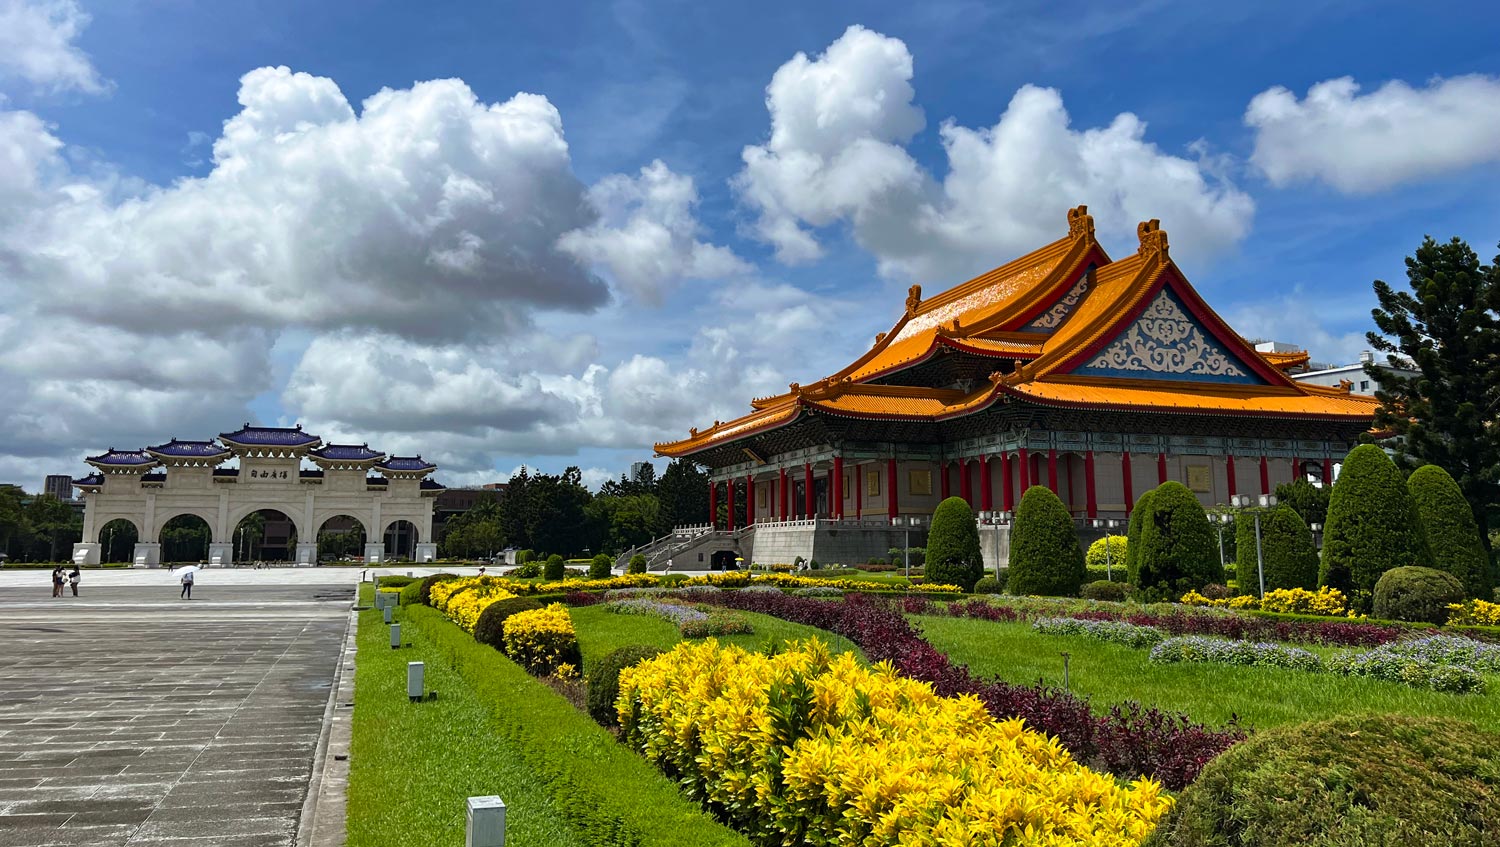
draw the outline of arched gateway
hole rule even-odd
[[[132,559],[137,566],[158,566],[161,561],[160,528],[173,516],[189,514],[204,518],[211,530],[208,556],[212,564],[230,564],[234,557],[233,530],[244,516],[262,510],[277,510],[288,516],[296,531],[296,561],[301,564],[317,563],[317,530],[332,516],[350,516],[367,528],[384,528],[402,520],[414,527],[413,559],[425,562],[436,558],[437,545],[431,541],[434,501],[443,486],[427,478],[437,467],[416,457],[387,456],[364,445],[328,444],[301,429],[249,425],[209,441],[176,440],[137,451],[110,451],[85,459],[97,472],[73,483],[85,494],[83,540],[74,547],[73,561],[84,565],[101,562],[101,529],[116,518],[132,522],[139,531]],[[364,552],[367,562],[381,562],[387,557],[380,534],[367,534]],[[238,468],[217,467],[230,459],[238,459]],[[304,459],[317,467],[304,470]]]

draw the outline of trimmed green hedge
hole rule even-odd
[[[483,701],[490,703],[500,733],[523,753],[525,765],[554,802],[561,817],[584,845],[619,845],[648,844],[749,846],[748,839],[713,820],[681,795],[677,786],[542,682],[499,653],[480,644],[433,609],[415,607],[408,616],[409,625],[420,628],[443,659],[453,666]]]
[[[1011,532],[1008,591],[1015,595],[1076,596],[1082,584],[1085,570],[1084,556],[1070,513],[1057,495],[1044,486],[1031,486],[1024,492],[1017,509]]]
[[[1424,530],[1432,557],[1430,566],[1454,575],[1464,586],[1468,597],[1489,600],[1493,591],[1488,555],[1483,544],[1472,508],[1449,473],[1437,465],[1424,465],[1416,470],[1407,480],[1408,489]]]
[[[609,578],[612,574],[613,562],[613,558],[606,554],[601,553],[594,556],[589,567],[589,578],[594,579],[602,579]]]
[[[554,554],[547,558],[543,570],[543,577],[549,581],[557,581],[563,579],[565,575],[566,567],[564,559],[560,555]]]
[[[648,564],[646,557],[642,554],[633,554],[629,561],[626,570],[628,574],[639,574],[646,573]]]
[[[614,650],[587,668],[587,706],[590,716],[603,727],[613,727],[618,725],[618,717],[615,706],[619,693],[619,675],[621,670],[663,653],[662,649],[653,645],[627,645]]]
[[[474,630],[474,639],[504,653],[503,635],[504,623],[511,616],[518,613],[543,608],[543,603],[531,597],[514,597],[497,601],[484,608],[476,622]]]
[[[433,585],[439,582],[460,578],[457,574],[445,573],[438,573],[422,578],[418,583],[420,587],[418,592],[417,603],[424,606],[431,606],[430,594]]]
[[[1149,490],[1141,495],[1134,503],[1127,526],[1127,540],[1126,563],[1127,581],[1132,585],[1138,585],[1138,578],[1141,526],[1142,516],[1150,510],[1154,490]]]
[[[1298,588],[1316,590],[1318,577],[1318,557],[1309,528],[1292,506],[1281,504],[1271,509],[1259,510],[1261,529],[1261,547],[1264,559],[1265,590]],[[1259,581],[1253,513],[1241,513],[1235,520],[1236,544],[1238,553],[1236,579],[1241,594],[1258,594]]]
[[[972,591],[983,570],[976,519],[971,507],[961,497],[951,497],[942,501],[935,510],[930,529],[925,556],[925,582],[957,585],[967,592]]]
[[[1331,494],[1319,573],[1320,584],[1340,589],[1354,601],[1364,592],[1372,592],[1381,575],[1391,568],[1426,564],[1430,560],[1427,543],[1409,493],[1399,471],[1380,447],[1366,443],[1353,449],[1345,459]]]
[[[1465,599],[1463,584],[1454,576],[1444,571],[1423,567],[1401,567],[1391,569],[1381,576],[1375,587],[1373,602],[1373,612],[1376,617],[1411,622],[1424,622],[1437,626],[1446,622],[1448,615],[1448,605],[1461,602]]]
[[[1180,589],[1199,589],[1222,578],[1222,568],[1218,561],[1216,536],[1196,495],[1180,482],[1168,481],[1152,491],[1148,506],[1140,517],[1138,545],[1133,539],[1130,545],[1135,564],[1132,584],[1138,589],[1176,592]]]

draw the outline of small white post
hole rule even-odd
[[[505,805],[500,797],[496,796],[467,797],[466,830],[466,838],[465,847],[505,847]]]
[[[401,623],[392,623],[390,629],[390,644],[392,649],[398,649],[401,645]]]
[[[391,624],[393,621],[393,609],[388,603],[383,610],[383,619],[386,624]]]
[[[407,685],[409,700],[414,701],[421,700],[425,695],[424,677],[425,667],[424,663],[420,661],[408,662]]]

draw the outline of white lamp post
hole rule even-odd
[[[1090,521],[1093,528],[1104,530],[1106,543],[1106,557],[1107,579],[1112,583],[1112,538],[1113,530],[1119,526],[1119,521],[1115,519],[1096,519]]]
[[[1012,522],[1013,516],[1013,512],[1006,510],[999,511],[981,511],[979,514],[979,521],[981,524],[998,526],[1007,526]],[[998,581],[1000,577],[1000,568],[999,559],[997,555],[995,577]]]
[[[895,528],[901,528],[903,532],[903,553],[906,577],[910,582],[910,551],[909,536],[911,529],[922,527],[923,519],[919,516],[898,516],[891,518],[891,525]]]

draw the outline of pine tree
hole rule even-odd
[[[1399,471],[1380,447],[1368,444],[1356,447],[1345,459],[1331,495],[1319,574],[1319,584],[1337,588],[1351,596],[1372,592],[1382,573],[1394,567],[1422,565],[1430,560],[1427,543],[1409,493]]]
[[[1009,573],[1006,586],[1008,592],[1017,595],[1074,596],[1078,594],[1085,574],[1084,555],[1069,511],[1057,495],[1044,486],[1032,486],[1025,491],[1017,508],[1011,534]]]
[[[1451,574],[1459,579],[1469,597],[1489,600],[1493,594],[1489,563],[1472,510],[1453,478],[1443,469],[1435,465],[1423,465],[1408,478],[1407,485],[1427,538],[1432,557],[1431,567]]]

